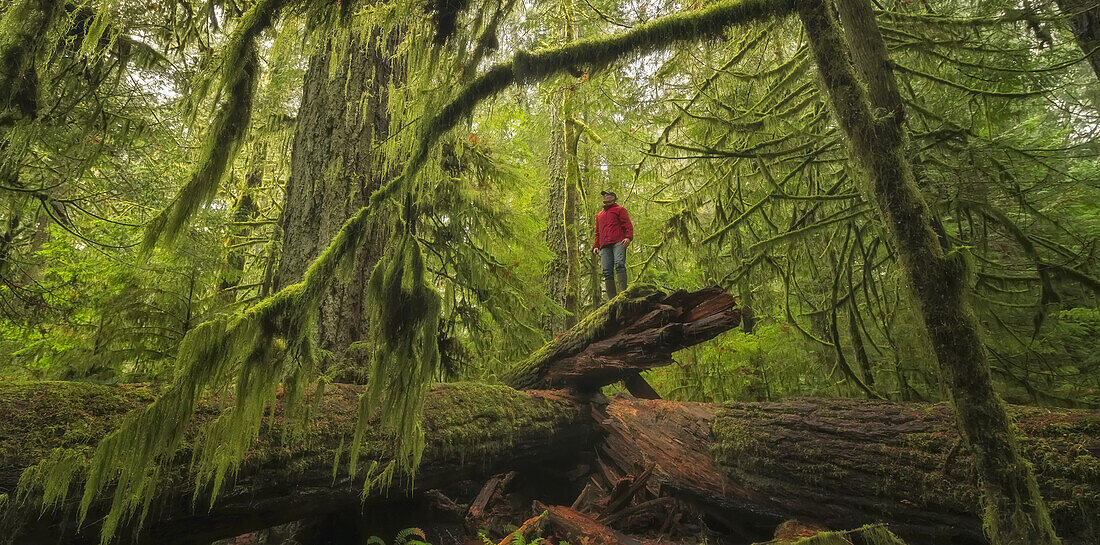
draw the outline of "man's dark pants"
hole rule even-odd
[[[608,295],[608,300],[614,298],[617,293],[625,290],[627,286],[627,273],[625,264],[626,252],[626,245],[621,241],[616,243],[605,246],[600,249],[600,256],[605,289]]]

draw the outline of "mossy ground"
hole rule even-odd
[[[791,545],[906,545],[904,541],[892,533],[882,525],[868,525],[854,530],[831,532],[820,532],[813,536],[793,542]]]

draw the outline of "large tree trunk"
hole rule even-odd
[[[550,140],[550,184],[546,240],[554,257],[547,271],[547,281],[548,295],[569,313],[564,317],[550,316],[546,331],[552,337],[576,325],[580,311],[579,285],[580,281],[580,264],[577,222],[580,197],[578,187],[579,169],[578,148],[579,132],[574,119],[574,105],[576,101],[576,86],[570,83],[561,90],[551,94],[553,115],[552,132]],[[576,23],[569,17],[572,12],[570,0],[562,0],[564,5],[562,13],[566,14],[562,35],[563,42],[567,43],[577,40]]]
[[[168,472],[141,531],[123,530],[118,535],[119,543],[201,544],[303,518],[341,511],[360,504],[364,476],[371,463],[392,461],[392,441],[380,433],[367,433],[357,479],[347,476],[347,448],[357,420],[359,386],[330,386],[305,434],[290,431],[281,414],[268,423],[252,455],[208,511],[203,492],[195,505],[191,481],[185,477],[190,459],[188,444],[177,455],[179,466]],[[518,392],[507,387],[470,384],[443,384],[429,393],[424,410],[424,427],[428,443],[413,485],[400,475],[389,489],[369,491],[368,502],[405,498],[408,494],[510,469],[534,468],[561,459],[568,461],[588,449],[591,435],[587,408],[564,396],[547,392]],[[56,447],[68,447],[86,455],[118,423],[122,415],[153,400],[150,387],[117,387],[61,382],[0,386],[0,493],[12,503],[22,470],[44,458]],[[95,505],[81,528],[76,527],[73,501],[38,518],[34,505],[8,509],[0,537],[20,545],[98,543],[98,521],[102,518],[104,505]],[[208,403],[198,414],[208,423],[219,411],[216,403]],[[338,471],[333,470],[336,460],[342,461]],[[77,490],[70,499],[80,499]]]
[[[1082,51],[1087,57],[1096,77],[1100,81],[1100,3],[1096,0],[1056,0],[1057,5],[1067,21]]]
[[[546,291],[549,298],[568,312],[571,294],[575,296],[575,289],[571,284],[572,279],[566,219],[569,214],[567,210],[568,203],[567,172],[568,164],[567,149],[568,135],[566,129],[568,125],[564,119],[563,105],[556,96],[551,106],[552,128],[549,140],[550,146],[549,168],[550,174],[547,198],[547,214],[545,240],[552,257],[545,274]],[[547,315],[544,319],[543,328],[548,338],[552,338],[568,328],[575,322],[575,315],[572,319],[555,313]]]
[[[595,420],[607,435],[598,448],[604,474],[614,478],[656,464],[647,486],[654,492],[683,499],[743,535],[758,535],[790,517],[840,530],[880,521],[913,543],[984,543],[978,479],[971,451],[962,444],[949,405],[907,404],[868,400],[803,398],[770,403],[703,404],[621,398],[613,400]],[[1054,521],[1067,543],[1090,545],[1100,539],[1096,516],[1100,509],[1100,473],[1094,465],[1100,446],[1096,431],[1100,418],[1095,412],[1012,407],[1012,415],[1019,428],[1027,457],[1040,477],[1042,491],[1052,504]]]
[[[306,76],[291,160],[291,171],[281,225],[283,235],[281,255],[275,282],[275,290],[300,281],[306,269],[323,251],[347,219],[366,204],[370,194],[393,175],[393,168],[379,151],[390,132],[391,115],[387,108],[388,86],[391,82],[399,83],[403,76],[402,68],[392,56],[396,46],[392,37],[388,43],[359,31],[352,31],[350,43],[341,38],[330,39],[311,59]],[[366,244],[360,249],[347,283],[333,282],[324,300],[318,320],[319,347],[331,352],[336,362],[346,365],[336,377],[342,381],[359,383],[367,354],[347,352],[352,343],[366,339],[368,327],[363,297],[364,287],[371,271],[382,255],[389,234],[387,225],[375,224],[370,229]],[[334,62],[341,68],[334,73],[330,69]]]
[[[936,232],[937,224],[918,189],[910,162],[906,157],[907,136],[903,123],[905,112],[898,101],[888,117],[875,120],[864,87],[854,73],[830,2],[823,0],[807,0],[798,7],[832,109],[846,135],[856,163],[869,179],[869,197],[877,204],[879,215],[891,236],[920,317],[929,336],[943,378],[955,406],[959,426],[969,446],[977,453],[974,464],[981,479],[988,530],[993,543],[1039,545],[1059,543],[1033,475],[1022,459],[1002,401],[994,390],[977,320],[969,306],[961,262],[945,250]],[[856,64],[870,76],[869,86],[877,91],[871,96],[889,106],[892,101],[885,49],[867,0],[841,0]]]

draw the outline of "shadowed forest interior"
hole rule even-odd
[[[1096,0],[547,0],[0,0],[0,544],[325,545],[637,545],[862,544],[1087,545],[1100,543],[1100,8]]]

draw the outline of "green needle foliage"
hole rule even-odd
[[[131,416],[89,459],[62,451],[25,474],[22,493],[1,501],[32,499],[59,506],[75,481],[85,479],[83,509],[109,493],[113,502],[102,536],[139,523],[152,501],[202,398],[216,395],[232,405],[197,438],[193,466],[196,499],[214,499],[234,476],[280,386],[287,412],[305,416],[307,394],[335,375],[333,357],[316,346],[319,317],[339,285],[355,286],[369,333],[352,345],[367,363],[358,430],[347,447],[365,490],[386,486],[395,475],[414,473],[424,439],[418,423],[424,392],[441,377],[499,382],[545,343],[544,318],[567,315],[547,294],[543,274],[553,254],[571,250],[545,244],[552,136],[570,126],[569,179],[579,189],[576,215],[567,220],[581,255],[568,292],[578,294],[577,319],[618,310],[600,306],[599,264],[587,251],[602,188],[615,189],[634,219],[637,235],[627,258],[632,283],[668,289],[718,284],[735,294],[746,318],[741,328],[683,353],[646,377],[666,398],[697,401],[770,400],[789,395],[880,397],[898,401],[947,399],[890,225],[881,219],[830,106],[806,29],[791,13],[806,2],[755,0],[631,4],[602,0],[559,6],[496,0],[425,5],[421,2],[179,1],[93,0],[66,3],[15,0],[0,5],[0,349],[7,357],[0,379],[57,378],[110,382],[165,380],[156,402]],[[1100,191],[1100,84],[1089,64],[1097,54],[1069,2],[897,1],[873,4],[902,107],[871,108],[872,124],[898,124],[908,137],[896,155],[913,166],[914,185],[940,228],[933,234],[958,272],[951,285],[969,294],[998,393],[1012,402],[1094,408],[1100,404],[1100,259]],[[340,184],[341,198],[305,197],[333,240],[313,240],[309,249],[284,247],[291,179]],[[394,462],[357,465],[367,420],[374,416],[394,439]],[[316,258],[300,281],[286,286],[278,273],[296,252]],[[852,64],[844,36],[836,36],[836,65]],[[291,160],[319,150],[341,150],[312,165]],[[376,227],[394,225],[404,202],[404,224],[377,241]],[[555,116],[548,106],[569,95],[568,115]],[[1056,522],[1079,514],[1065,506],[1050,506]],[[377,268],[357,267],[358,258],[383,255]],[[330,107],[344,118],[303,115]]]

